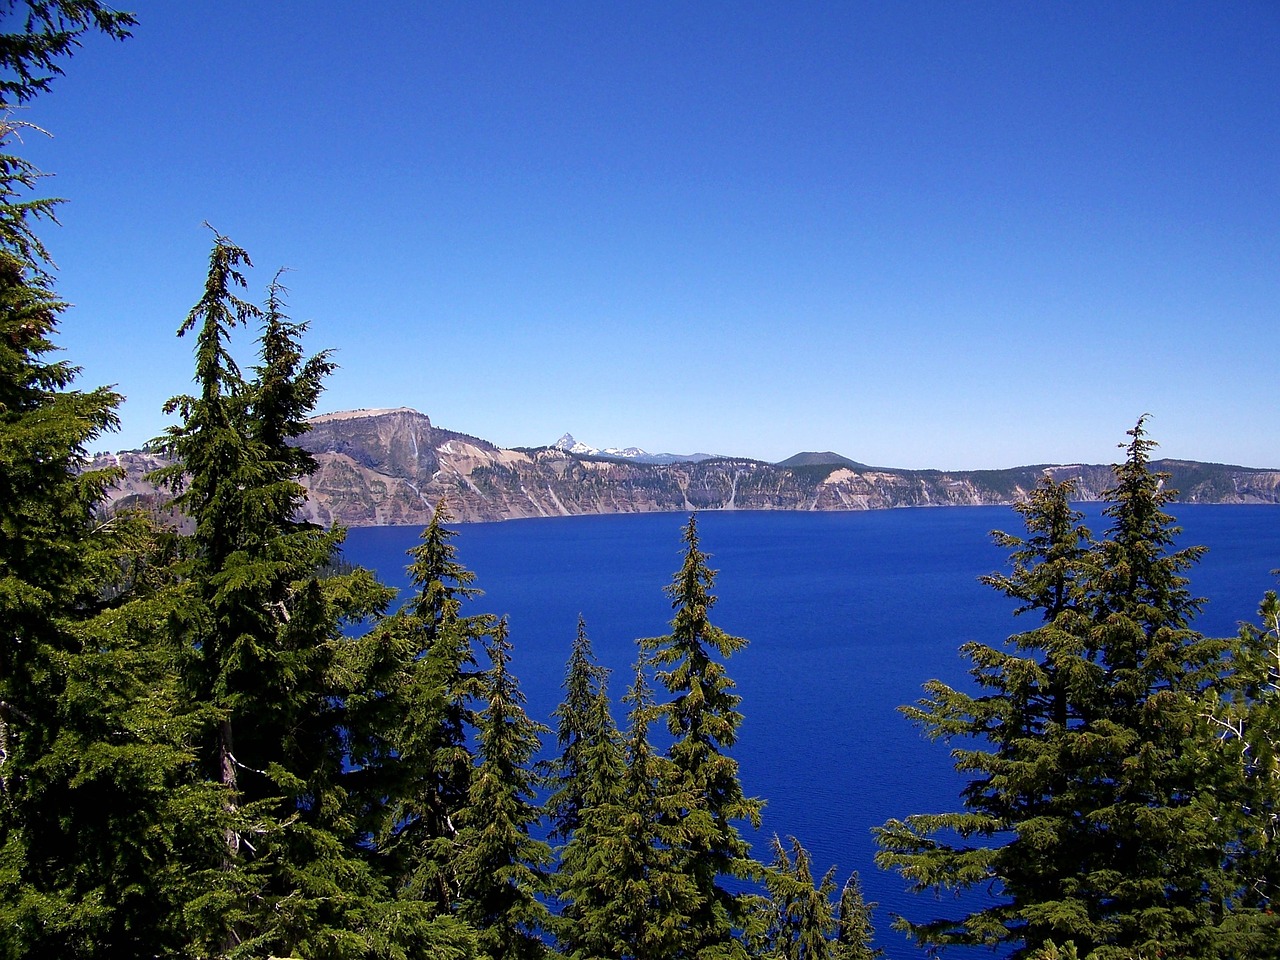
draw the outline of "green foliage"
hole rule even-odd
[[[856,870],[846,882],[841,894],[837,910],[835,943],[833,951],[834,960],[874,960],[882,955],[883,951],[872,947],[874,933],[871,918],[877,904],[866,902],[862,892],[859,876]]]
[[[462,616],[462,604],[481,593],[472,586],[474,574],[458,563],[447,509],[442,500],[411,554],[410,578],[415,592],[401,610],[374,631],[383,655],[392,661],[396,679],[359,694],[357,730],[367,732],[353,738],[353,761],[359,765],[377,817],[374,830],[393,877],[406,896],[432,901],[439,913],[449,913],[458,896],[454,864],[459,815],[468,802],[474,759],[471,746],[477,720],[472,704],[485,692],[473,649],[493,624],[489,615]]]
[[[592,758],[599,753],[616,756],[618,734],[609,711],[607,688],[608,670],[596,662],[584,621],[580,615],[563,686],[565,698],[554,713],[557,723],[557,740],[561,755],[549,766],[547,778],[552,791],[545,804],[550,825],[549,837],[565,841],[579,828],[582,812],[592,788],[600,788],[599,777],[607,775],[607,769],[593,769]]]
[[[1205,697],[1200,708],[1215,736],[1210,756],[1219,761],[1223,776],[1215,788],[1237,800],[1221,812],[1230,829],[1229,864],[1236,891],[1232,914],[1224,920],[1224,928],[1237,955],[1280,957],[1280,921],[1273,912],[1280,895],[1280,732],[1280,602],[1275,591],[1268,591],[1260,604],[1257,623],[1243,623],[1232,645],[1228,671]]]
[[[305,360],[298,343],[305,327],[285,318],[279,278],[270,285],[264,310],[241,298],[249,260],[244,250],[217,236],[203,295],[179,330],[196,332],[196,394],[170,402],[183,419],[167,433],[166,446],[176,463],[161,474],[179,492],[177,502],[195,523],[177,568],[183,593],[182,616],[169,619],[187,696],[212,716],[195,736],[195,776],[218,792],[219,810],[205,825],[221,842],[207,845],[195,863],[201,891],[186,908],[196,955],[257,957],[266,953],[343,957],[415,955],[437,947],[465,954],[475,948],[474,932],[430,901],[401,895],[414,866],[382,853],[390,810],[405,810],[403,771],[387,771],[402,718],[384,707],[406,703],[418,651],[384,630],[350,640],[345,628],[381,614],[392,595],[366,571],[335,569],[341,531],[326,532],[298,519],[305,495],[297,479],[312,463],[294,444],[332,366],[324,354]],[[259,321],[260,361],[251,380],[244,378],[229,349],[234,327]]]
[[[1139,420],[1109,496],[1107,536],[1093,543],[1068,502],[1072,486],[1044,480],[1021,510],[1028,536],[995,535],[1011,551],[1012,573],[984,579],[1042,621],[1001,649],[977,643],[963,645],[978,691],[973,695],[931,680],[926,698],[904,711],[935,738],[973,737],[975,744],[953,749],[957,769],[970,775],[963,812],[912,816],[880,827],[878,864],[897,868],[917,891],[997,885],[1002,900],[962,918],[901,925],[925,945],[1012,943],[1020,956],[1067,939],[1088,956],[1100,958],[1161,950],[1181,956],[1213,956],[1223,943],[1221,924],[1234,892],[1223,862],[1227,842],[1218,794],[1221,765],[1203,749],[1208,737],[1197,706],[1222,667],[1222,644],[1204,638],[1189,627],[1200,602],[1189,593],[1183,573],[1203,551],[1173,548],[1178,530],[1163,508],[1173,494],[1148,467],[1151,444]]]
[[[683,828],[677,846],[679,867],[693,882],[699,899],[688,922],[682,956],[738,955],[742,949],[734,934],[744,927],[750,909],[745,896],[729,892],[721,882],[721,877],[756,878],[760,870],[735,824],[745,820],[758,828],[762,803],[744,796],[737,774],[737,763],[726,753],[734,744],[742,717],[737,708],[739,701],[721,659],[745,648],[746,640],[729,635],[708,620],[713,603],[714,572],[707,565],[708,556],[699,549],[696,516],[691,516],[683,535],[686,546],[684,562],[667,589],[675,613],[669,635],[639,641],[657,669],[657,678],[673,698],[656,708],[674,739],[668,751],[677,785],[667,793],[687,797],[688,805],[665,816]]]
[[[0,78],[0,110],[28,102],[41,93],[47,92],[54,77],[63,73],[61,62],[81,44],[81,37],[94,30],[116,39],[126,39],[136,21],[131,14],[116,12],[98,0],[0,0],[0,23],[22,23],[21,32],[0,34],[0,69],[5,75]]]
[[[636,664],[634,680],[624,701],[630,705],[621,754],[614,754],[606,737],[589,758],[592,777],[578,825],[563,854],[558,880],[566,911],[557,936],[567,955],[575,960],[662,960],[682,955],[687,946],[687,931],[702,898],[694,878],[684,869],[681,845],[688,837],[683,813],[699,803],[670,759],[656,752],[650,744],[649,729],[657,714],[642,660]]]
[[[480,712],[478,736],[479,762],[473,773],[468,805],[459,813],[457,869],[460,893],[460,915],[478,929],[483,952],[494,960],[521,960],[545,956],[547,950],[538,934],[550,926],[549,914],[537,895],[544,892],[552,855],[548,845],[529,834],[542,815],[535,798],[536,778],[530,766],[546,727],[529,719],[523,708],[524,699],[509,668],[511,649],[505,619],[497,621],[489,637],[488,653],[492,667],[484,674],[485,708]]]
[[[0,312],[0,931],[0,956],[88,957],[168,953],[182,944],[179,905],[192,888],[172,858],[191,843],[190,816],[209,802],[183,779],[193,714],[180,700],[166,649],[147,644],[147,627],[163,614],[145,590],[152,582],[133,557],[155,538],[144,520],[126,515],[104,524],[94,514],[114,473],[81,471],[89,443],[114,426],[118,397],[110,390],[76,391],[76,367],[54,357],[57,324],[64,305],[54,291],[50,261],[36,228],[52,218],[56,201],[30,197],[40,172],[8,149],[20,125],[8,111],[45,91],[85,32],[124,37],[131,19],[96,2],[0,2],[0,21],[19,30],[0,34]]]
[[[837,900],[834,866],[819,881],[814,878],[809,854],[795,837],[789,838],[790,852],[776,835],[771,844],[775,859],[764,874],[766,892],[760,924],[762,928],[753,954],[765,960],[872,960],[881,953],[870,946],[874,935],[870,919],[872,906],[864,902],[856,872],[846,883]]]

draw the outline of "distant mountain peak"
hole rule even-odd
[[[777,463],[777,467],[792,468],[806,466],[839,466],[853,468],[862,468],[866,466],[841,455],[830,451],[816,452],[809,451],[795,454],[791,457]]]
[[[551,447],[561,450],[568,453],[589,456],[598,454],[600,451],[581,442],[576,440],[571,433],[565,432]]]
[[[571,433],[565,432],[551,447],[573,454],[588,456],[603,456],[630,459],[644,458],[648,456],[645,451],[637,447],[615,448],[595,448],[576,440]]]

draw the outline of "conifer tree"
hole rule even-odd
[[[343,628],[380,612],[391,595],[367,571],[331,572],[342,531],[323,531],[298,518],[305,494],[297,479],[311,461],[289,441],[300,434],[330,365],[324,354],[304,362],[298,341],[304,327],[283,317],[282,288],[272,284],[265,313],[242,299],[248,256],[220,235],[213,246],[205,291],[179,331],[196,333],[196,395],[176,398],[167,408],[182,415],[164,444],[175,462],[159,475],[179,492],[176,502],[195,523],[181,563],[183,602],[170,624],[183,646],[187,695],[216,715],[197,745],[199,776],[218,787],[223,807],[221,848],[201,876],[206,890],[190,904],[197,952],[233,957],[295,952],[367,957],[412,943],[465,942],[467,932],[428,923],[430,912],[420,905],[397,902],[360,831],[367,817],[348,766],[349,701],[368,685],[366,642],[347,640]],[[243,378],[229,347],[231,332],[253,320],[261,321],[260,362],[253,380]]]
[[[794,836],[790,838],[790,853],[776,834],[770,843],[775,857],[763,876],[766,890],[765,926],[759,956],[773,960],[833,960],[832,941],[836,932],[835,867],[830,868],[818,882],[813,875],[810,855]]]
[[[775,858],[764,874],[766,895],[762,899],[762,911],[755,924],[762,928],[756,937],[754,955],[771,960],[872,960],[881,953],[871,946],[874,934],[870,919],[872,906],[865,903],[856,872],[851,876],[836,898],[835,867],[830,868],[819,881],[814,878],[809,852],[793,837],[789,838],[791,851],[775,836],[771,843]]]
[[[1227,856],[1234,888],[1230,914],[1224,921],[1224,934],[1237,956],[1280,957],[1280,920],[1274,910],[1280,895],[1280,748],[1280,602],[1275,591],[1268,591],[1260,604],[1257,623],[1243,623],[1231,647],[1227,670],[1202,703],[1202,716],[1210,722],[1215,738],[1211,755],[1224,775],[1214,786],[1223,797],[1233,798],[1221,811],[1232,832]]]
[[[181,783],[187,717],[175,698],[166,651],[136,641],[132,618],[144,615],[125,576],[129,554],[152,534],[136,517],[103,521],[98,511],[113,472],[83,470],[90,442],[115,426],[118,395],[106,389],[75,390],[76,366],[53,356],[62,309],[39,225],[52,222],[57,200],[30,197],[41,173],[9,149],[23,123],[12,112],[48,90],[62,63],[89,33],[124,39],[134,19],[91,0],[30,2],[0,1],[0,43],[0,928],[0,957],[157,955],[179,949],[183,934],[173,908],[191,891],[181,870],[174,870],[174,848],[185,842],[181,823],[190,799]]]
[[[1129,435],[1125,461],[1115,469],[1116,485],[1108,494],[1110,529],[1085,562],[1086,605],[1092,621],[1088,642],[1103,670],[1103,695],[1085,725],[1093,734],[1091,782],[1076,794],[1077,808],[1091,811],[1098,853],[1082,867],[1077,895],[1091,905],[1103,936],[1073,937],[1076,947],[1102,945],[1099,955],[1159,949],[1189,957],[1214,955],[1218,948],[1223,912],[1231,897],[1230,880],[1223,870],[1224,822],[1211,786],[1220,774],[1201,748],[1209,735],[1198,708],[1203,694],[1223,669],[1223,642],[1205,638],[1190,627],[1203,602],[1191,594],[1185,573],[1204,552],[1204,547],[1175,548],[1178,527],[1164,509],[1177,493],[1164,485],[1169,476],[1149,470],[1150,451],[1154,448],[1141,418]]]
[[[836,916],[836,934],[833,949],[833,960],[872,960],[883,955],[883,951],[872,946],[875,934],[871,918],[877,904],[867,902],[863,894],[858,873],[854,871],[842,889]]]
[[[467,805],[474,762],[471,742],[476,730],[474,703],[484,690],[473,650],[494,623],[488,614],[462,615],[462,604],[479,596],[474,574],[458,562],[446,503],[441,499],[411,556],[410,580],[415,592],[403,608],[378,629],[399,671],[388,696],[370,696],[362,709],[365,724],[372,723],[371,750],[358,759],[375,778],[371,786],[376,797],[385,798],[378,828],[380,846],[404,895],[432,902],[441,915],[452,911],[459,895],[454,861],[460,811]]]
[[[530,831],[543,815],[535,796],[536,780],[531,765],[547,727],[528,718],[517,681],[509,669],[511,647],[505,619],[500,619],[491,630],[486,647],[492,667],[483,675],[485,705],[479,714],[478,764],[474,769],[468,804],[459,814],[457,869],[460,890],[459,915],[478,930],[482,951],[493,960],[524,960],[543,957],[548,951],[540,936],[550,925],[549,914],[538,896],[546,890],[551,851],[547,843],[533,838]]]
[[[649,729],[657,714],[642,659],[637,662],[633,682],[623,701],[630,705],[621,756],[613,754],[609,739],[602,740],[587,758],[592,773],[579,823],[564,852],[559,874],[559,895],[566,904],[567,921],[559,924],[558,939],[566,955],[575,960],[665,960],[682,955],[689,923],[699,903],[699,892],[692,877],[683,870],[680,849],[685,830],[680,815],[696,804],[670,760],[654,750],[649,740]]]
[[[620,734],[612,718],[606,686],[609,671],[596,662],[583,619],[580,615],[563,686],[565,698],[555,711],[559,756],[543,765],[544,786],[551,791],[545,803],[549,838],[562,841],[561,858],[555,878],[556,894],[562,905],[554,924],[557,942],[570,953],[591,941],[584,929],[585,914],[600,906],[607,878],[600,876],[600,829],[610,827],[597,816],[586,827],[583,822],[589,811],[609,808],[614,811],[621,797],[624,762]]]
[[[716,599],[711,592],[715,574],[707,565],[708,556],[699,549],[696,515],[690,517],[682,538],[686,546],[684,562],[667,589],[675,613],[670,634],[640,641],[658,669],[657,678],[673,698],[658,708],[673,739],[668,754],[681,783],[678,791],[690,797],[690,806],[674,816],[683,826],[679,850],[680,867],[692,881],[700,899],[689,920],[682,956],[740,956],[744,950],[738,936],[749,915],[748,897],[729,891],[722,878],[755,878],[760,871],[736,825],[745,820],[758,827],[762,803],[744,796],[737,774],[737,764],[727,752],[735,743],[742,718],[736,707],[740,701],[721,661],[744,648],[747,641],[729,635],[709,621],[709,612]]]
[[[585,620],[579,616],[576,636],[572,646],[564,683],[565,697],[554,713],[560,756],[548,766],[548,783],[552,791],[545,804],[550,825],[549,835],[552,840],[567,840],[579,826],[589,790],[596,786],[596,777],[602,772],[591,770],[591,757],[594,752],[618,752],[617,731],[609,712],[606,684],[609,671],[596,661],[586,629]]]
[[[984,579],[1041,619],[1040,626],[1012,638],[1012,651],[971,642],[963,647],[979,690],[975,696],[932,680],[918,705],[903,710],[934,737],[977,737],[976,745],[953,749],[957,768],[971,776],[961,813],[912,816],[880,827],[878,864],[897,868],[917,891],[999,884],[1001,901],[963,917],[916,924],[901,922],[922,944],[1009,943],[1023,956],[1051,942],[1072,941],[1082,953],[1099,959],[1162,950],[1189,957],[1213,955],[1227,886],[1222,868],[1223,835],[1205,764],[1203,723],[1195,714],[1202,692],[1218,668],[1221,645],[1201,637],[1188,626],[1199,606],[1181,573],[1199,556],[1199,548],[1173,550],[1177,529],[1162,508],[1173,495],[1148,468],[1150,443],[1139,420],[1110,494],[1110,530],[1094,545],[1069,505],[1070,485],[1044,481],[1020,509],[1029,530],[1026,539],[997,534],[997,541],[1012,548],[1012,573]],[[982,842],[951,842],[948,831]]]

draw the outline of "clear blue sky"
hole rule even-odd
[[[1127,428],[1145,411],[1162,455],[1280,467],[1277,348],[1280,337],[1280,6],[1271,0],[1219,2],[837,2],[553,3],[121,0],[141,21],[130,42],[91,41],[67,66],[67,74],[22,117],[53,132],[51,141],[28,135],[22,151],[51,173],[47,191],[67,198],[61,228],[46,232],[70,310],[60,339],[88,385],[115,383],[126,396],[123,432],[103,446],[135,447],[162,430],[164,398],[190,389],[192,343],[173,335],[201,289],[212,224],[254,257],[256,299],[278,266],[290,267],[291,315],[312,322],[309,349],[334,348],[339,364],[320,409],[412,405],[442,425],[511,446],[550,443],[566,430],[588,443],[781,459],[800,450],[832,450],[874,465],[953,468],[1112,460]]]

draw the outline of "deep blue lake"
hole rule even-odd
[[[1005,567],[1005,553],[989,541],[992,528],[1021,533],[1020,517],[1007,507],[909,509],[857,513],[711,512],[699,515],[700,542],[718,573],[713,623],[751,642],[727,667],[740,692],[745,720],[735,752],[745,792],[767,800],[761,832],[745,831],[764,860],[770,835],[796,835],[813,854],[816,870],[837,864],[840,880],[857,869],[869,900],[879,901],[875,919],[879,943],[891,958],[920,955],[890,924],[893,913],[918,919],[955,911],[955,903],[905,894],[902,879],[874,868],[871,828],[897,816],[958,809],[959,778],[952,771],[946,746],[926,741],[895,709],[918,698],[921,684],[933,677],[958,686],[968,677],[956,648],[969,639],[993,644],[1035,625],[1012,617],[1012,605],[976,578]],[[470,610],[508,615],[517,673],[533,717],[550,723],[580,612],[601,661],[615,672],[611,690],[616,703],[629,681],[638,638],[666,634],[672,610],[663,590],[681,563],[683,514],[650,514],[525,520],[461,526],[453,543],[485,594]],[[1209,600],[1196,626],[1206,635],[1233,635],[1240,620],[1252,620],[1280,562],[1280,507],[1173,505],[1184,531],[1178,545],[1204,544],[1210,551],[1190,575],[1193,591]],[[350,530],[345,557],[375,570],[391,585],[405,586],[406,551],[418,541],[417,527]],[[1106,529],[1097,504],[1084,509],[1096,536]]]

